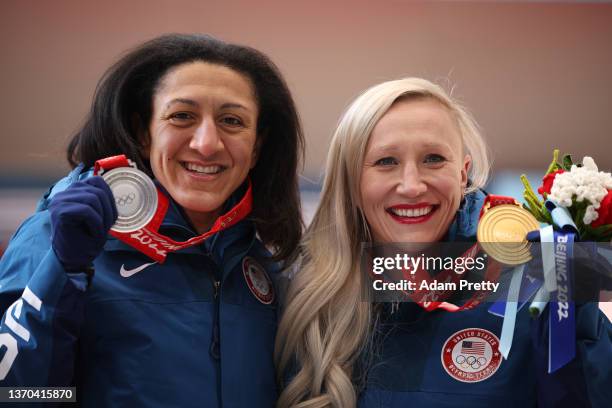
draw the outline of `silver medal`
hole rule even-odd
[[[116,223],[110,228],[117,232],[130,232],[138,230],[148,224],[153,217],[156,211],[158,203],[157,190],[152,180],[143,172],[135,168],[129,167],[119,167],[103,173],[102,176],[110,188],[113,194],[118,213],[118,217]]]

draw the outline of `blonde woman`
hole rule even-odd
[[[487,180],[489,168],[486,146],[471,115],[439,86],[420,78],[408,78],[377,85],[363,93],[346,110],[332,139],[320,205],[304,238],[302,261],[290,284],[285,311],[279,327],[276,346],[276,360],[283,389],[278,407],[414,407],[557,406],[562,403],[577,406],[610,402],[611,324],[598,312],[596,304],[582,306],[577,315],[578,356],[567,366],[552,375],[546,374],[546,334],[538,332],[543,326],[531,321],[524,308],[518,313],[512,352],[507,360],[500,358],[497,348],[502,319],[487,312],[487,303],[463,312],[427,311],[415,303],[388,304],[364,300],[363,288],[372,283],[359,270],[362,243],[474,241],[479,213],[486,196],[481,189]],[[474,336],[487,337],[488,342],[464,341],[460,345],[475,361],[470,368],[454,370],[445,360],[454,338],[468,340]]]

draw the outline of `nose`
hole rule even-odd
[[[427,186],[423,179],[418,167],[412,164],[409,164],[404,166],[397,188],[397,192],[402,195],[410,198],[414,198],[419,196],[427,191]]]
[[[197,151],[205,157],[213,156],[224,148],[223,142],[213,119],[204,119],[194,131],[188,147]]]

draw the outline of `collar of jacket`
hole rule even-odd
[[[442,241],[474,241],[476,235],[480,212],[487,194],[482,190],[477,190],[466,195],[463,200],[459,209],[456,214],[455,218],[448,231]]]

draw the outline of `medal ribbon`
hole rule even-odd
[[[503,357],[507,359],[512,345],[517,313],[526,302],[526,300],[535,294],[541,285],[539,281],[530,279],[525,273],[525,264],[521,264],[514,267],[505,302],[495,302],[489,309],[489,313],[499,314],[499,310],[503,310],[503,322],[500,337],[499,350]],[[502,204],[512,204],[520,207],[520,204],[512,197],[488,195],[481,211],[481,218],[487,209]],[[520,293],[524,293],[522,297]]]
[[[573,245],[576,235],[576,228],[565,209],[547,202],[547,207],[552,214],[553,222],[562,231],[555,231],[553,226],[547,226],[540,229],[540,236],[544,283],[538,290],[530,308],[531,313],[539,315],[544,308],[546,304],[550,302],[548,339],[549,347],[548,372],[551,373],[562,367],[575,357],[576,349],[575,318],[575,306],[572,300],[573,262]],[[518,270],[520,266],[515,269],[507,299],[499,349],[502,355],[507,358],[511,346],[516,316],[516,281],[522,274],[522,270]]]
[[[558,206],[553,202],[547,200],[546,205],[551,214],[554,225],[561,230],[556,232],[551,225],[540,229],[540,236],[543,270],[545,283],[538,293],[531,306],[532,313],[539,316],[547,304],[549,304],[548,335],[549,356],[548,361],[548,372],[552,373],[562,367],[573,359],[576,353],[575,310],[575,305],[572,300],[573,264],[573,245],[577,236],[577,229],[566,208]]]
[[[564,232],[554,231],[554,258],[557,288],[551,295],[551,300],[549,311],[549,359],[548,372],[552,373],[569,362],[576,356],[575,310],[575,306],[572,300],[573,252],[573,245],[576,235],[572,232]]]
[[[453,303],[444,301],[453,294],[453,291],[447,290],[419,290],[407,295],[414,299],[413,300],[427,311],[430,312],[437,309],[441,309],[450,312],[458,312],[475,308],[486,298],[490,291],[485,289],[476,291],[463,305],[459,306]],[[487,281],[497,282],[501,271],[501,264],[490,258],[489,259],[484,279]],[[452,282],[456,284],[459,280],[461,275],[451,269],[447,269],[434,277],[441,282]],[[429,281],[430,277],[428,272],[421,268],[405,278],[418,282]],[[474,244],[460,257],[465,258],[474,258],[478,252],[479,248],[478,244]]]
[[[554,231],[554,254],[548,254],[554,257],[554,262],[556,282],[555,289],[551,294],[552,301],[549,313],[549,361],[548,372],[552,373],[569,362],[575,357],[576,349],[575,316],[575,305],[572,300],[573,264],[573,246],[578,230],[567,208],[558,205],[551,200],[547,200],[545,204],[550,213],[554,223],[560,231]]]
[[[446,299],[451,295],[452,291],[427,291],[427,293],[421,294],[421,297],[428,297],[434,299],[434,301],[428,301],[418,300],[417,303],[426,310],[429,311],[440,309],[451,312],[458,312],[475,308],[483,301],[490,292],[489,290],[479,290],[465,303],[460,307],[450,302],[440,301]],[[516,200],[512,197],[496,195],[488,195],[485,199],[479,215],[479,219],[485,214],[486,208],[504,204],[515,204]],[[489,257],[487,268],[484,279],[490,282],[496,282],[499,278],[501,272],[502,266],[499,262]],[[456,282],[459,280],[459,275],[453,271],[448,270],[441,276],[441,280]],[[462,257],[474,257],[480,248],[478,243],[472,246]],[[420,273],[420,279],[427,279],[427,276]]]
[[[500,338],[499,351],[505,359],[507,359],[511,348],[516,320],[516,316],[518,308],[518,302],[525,265],[522,264],[515,267],[513,271],[505,307],[504,316]]]
[[[213,235],[231,227],[246,217],[252,211],[252,186],[249,179],[247,191],[238,203],[226,213],[217,218],[210,230],[205,233],[182,242],[176,241],[158,232],[160,226],[167,212],[169,205],[169,199],[157,188],[158,206],[152,219],[147,225],[135,231],[129,232],[119,232],[111,229],[109,233],[113,236],[143,253],[159,263],[163,263],[168,253],[173,252],[199,244]],[[94,175],[119,167],[127,167],[134,165],[123,154],[96,161],[94,168]]]
[[[554,230],[552,225],[549,225],[540,229],[540,241],[543,271],[544,283],[545,287],[548,292],[553,292],[557,289],[557,285],[555,272],[554,253]]]

